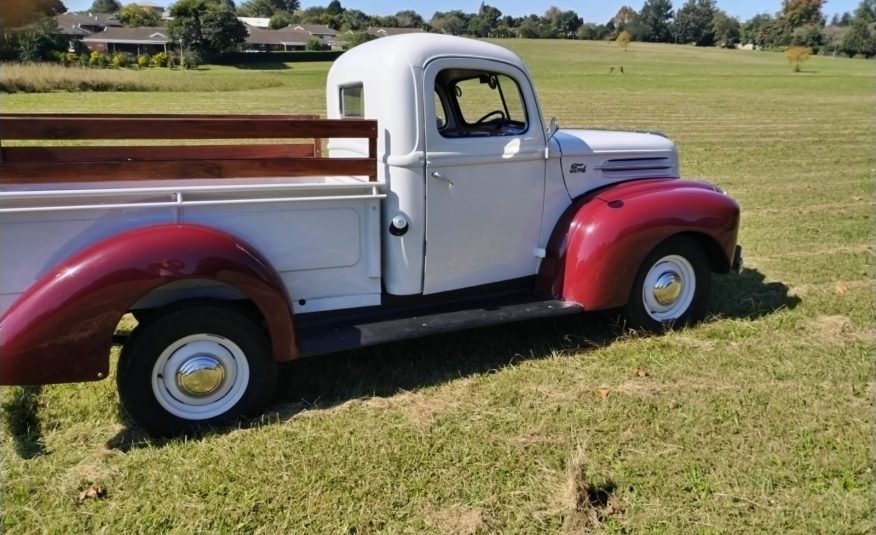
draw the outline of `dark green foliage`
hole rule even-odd
[[[245,40],[247,33],[245,26],[238,20],[234,11],[225,3],[220,0],[181,0],[171,7],[171,16],[175,18],[170,23],[168,27],[174,40],[182,40],[184,49],[191,49],[202,53],[219,52],[236,49]]]
[[[269,28],[274,30],[282,28],[292,24],[292,17],[288,13],[284,12],[277,12],[270,17]]]
[[[717,9],[715,0],[688,0],[676,13],[673,27],[676,41],[680,43],[692,43],[698,46],[710,46],[716,43],[712,24]]]
[[[158,13],[153,9],[133,3],[124,6],[119,12],[118,19],[123,25],[128,27],[161,26],[161,19]]]
[[[671,0],[646,0],[637,17],[637,23],[634,29],[633,36],[636,41],[655,42],[672,42],[672,35],[671,26],[673,15]]]
[[[307,42],[305,46],[305,50],[310,51],[319,51],[323,49],[323,46],[318,38],[312,37]]]
[[[842,51],[850,57],[861,55],[867,58],[873,57],[876,53],[876,39],[866,23],[856,18],[842,40]]]
[[[106,13],[110,14],[119,12],[122,7],[121,3],[117,0],[94,0],[88,12],[95,13]]]
[[[718,10],[713,17],[712,28],[715,38],[716,44],[726,48],[733,48],[739,43],[741,28],[739,20],[730,16],[723,11]]]

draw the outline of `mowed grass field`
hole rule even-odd
[[[604,314],[504,326],[393,344],[294,364],[285,369],[277,401],[262,417],[238,429],[178,440],[155,441],[124,425],[113,382],[4,389],[2,521],[4,533],[674,533],[866,533],[873,528],[872,377],[874,319],[873,296],[873,61],[814,57],[795,75],[782,54],[634,44],[625,52],[612,43],[501,40],[529,63],[546,114],[566,126],[661,130],[679,143],[684,175],[715,180],[742,204],[746,271],[714,280],[710,320],[692,328],[653,337],[624,333]],[[189,77],[196,91],[162,92],[14,94],[1,96],[5,112],[117,112],[322,113],[327,64],[297,64],[268,71],[213,67],[187,73],[144,72],[137,75]]]

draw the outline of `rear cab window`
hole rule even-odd
[[[357,83],[343,86],[339,88],[340,94],[340,115],[344,118],[364,118],[364,92],[362,83]]]

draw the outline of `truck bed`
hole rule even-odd
[[[238,237],[262,252],[284,280],[297,308],[307,312],[379,303],[380,283],[379,201],[385,197],[384,184],[376,180],[376,123],[358,120],[330,121],[289,116],[0,115],[0,255],[0,315],[43,274],[78,250],[116,234],[145,226],[173,223],[211,226]],[[368,137],[371,154],[348,158],[324,158],[321,153],[321,139],[335,136]],[[109,137],[137,142],[176,139],[212,142],[207,145],[89,145],[95,140]],[[267,144],[240,144],[240,140],[267,139]],[[306,137],[309,143],[288,143]],[[222,144],[230,135],[236,141]]]

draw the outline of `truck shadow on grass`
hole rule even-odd
[[[23,459],[32,459],[44,455],[46,451],[44,444],[42,432],[42,425],[38,413],[40,395],[42,391],[42,386],[23,386],[11,391],[2,404],[3,424],[7,432],[14,441],[15,449],[18,456]]]
[[[325,410],[355,399],[371,397],[388,397],[474,375],[489,373],[523,361],[547,358],[558,353],[581,352],[606,346],[630,334],[611,311],[583,315],[521,322],[433,336],[296,361],[282,365],[275,403],[263,415],[243,423],[243,427],[257,427],[287,421],[305,410]],[[776,282],[766,283],[764,274],[746,268],[742,273],[714,277],[708,321],[727,319],[754,319],[797,306],[801,299],[790,295],[787,285]],[[135,427],[128,427],[110,440],[106,446],[123,450],[166,444],[168,440],[151,438]],[[201,438],[223,430],[207,430],[193,438]]]

